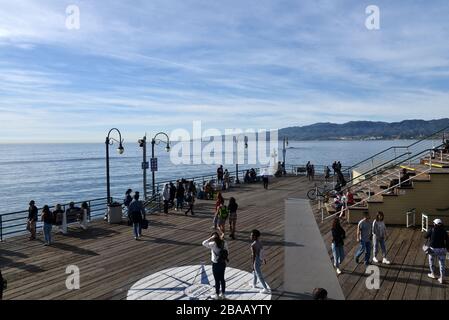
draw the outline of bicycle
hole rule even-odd
[[[318,198],[316,197],[321,197],[325,199],[327,199],[332,196],[335,196],[337,193],[336,189],[330,188],[326,185],[322,186],[324,187],[320,187],[316,186],[308,191],[307,193],[307,197],[311,200],[315,200]]]

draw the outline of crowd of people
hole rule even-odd
[[[27,222],[26,228],[30,234],[29,240],[36,240],[36,227],[39,217],[43,225],[44,245],[48,246],[52,244],[52,232],[53,226],[59,227],[59,231],[63,231],[64,212],[66,216],[66,223],[77,221],[80,227],[87,230],[87,223],[90,216],[90,208],[87,202],[83,202],[80,207],[76,207],[75,203],[71,202],[65,213],[61,204],[57,204],[52,211],[48,205],[44,205],[39,216],[39,211],[34,200],[31,200],[29,204]]]

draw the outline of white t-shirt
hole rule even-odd
[[[211,249],[211,260],[213,263],[217,263],[218,262],[218,258],[221,250],[214,241],[209,241],[209,239],[206,240],[201,244],[207,248]],[[224,249],[228,250],[228,246],[226,241],[224,241]]]

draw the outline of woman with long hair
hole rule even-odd
[[[345,230],[341,227],[340,222],[340,218],[336,217],[333,221],[331,232],[332,234],[332,250],[334,262],[334,265],[336,269],[337,275],[341,274],[340,266],[345,256],[344,249]]]
[[[384,216],[383,212],[379,211],[376,216],[376,219],[374,220],[372,228],[373,232],[373,242],[374,246],[373,255],[373,261],[378,264],[377,254],[379,246],[380,245],[383,254],[383,258],[382,263],[386,264],[390,264],[390,261],[386,258],[387,253],[385,241],[387,236],[387,232],[386,227],[384,221]]]
[[[213,232],[210,238],[203,241],[202,245],[207,248],[211,250],[211,255],[212,269],[215,282],[215,294],[211,297],[214,299],[225,299],[225,291],[226,287],[225,276],[226,263],[228,262],[228,247],[223,234],[221,235],[217,232]]]

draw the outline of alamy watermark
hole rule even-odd
[[[67,290],[79,290],[80,288],[80,270],[78,266],[74,265],[67,265],[65,273],[69,275],[67,278],[65,283]]]
[[[365,12],[368,16],[365,21],[365,27],[369,30],[379,30],[380,28],[380,10],[378,6],[374,5],[370,5],[366,7]]]
[[[370,275],[366,278],[365,282],[366,288],[369,290],[379,290],[380,288],[380,270],[378,266],[370,265],[366,268],[365,274],[366,274]]]
[[[170,141],[175,143],[171,146],[170,155],[171,162],[176,165],[183,164],[223,164],[227,165],[236,164],[243,164],[267,166],[273,167],[278,161],[277,149],[278,151],[278,130],[257,129],[241,129],[237,128],[221,130],[212,128],[203,131],[201,121],[194,121],[191,132],[181,128],[173,130],[170,135]]]
[[[66,7],[66,16],[65,25],[68,30],[79,30],[80,28],[80,8],[76,5],[70,5]]]

